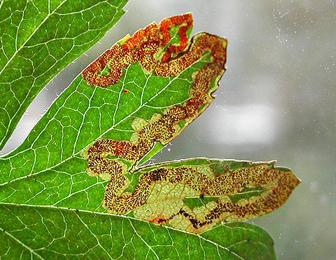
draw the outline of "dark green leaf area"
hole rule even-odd
[[[193,209],[199,207],[206,206],[207,203],[213,201],[217,201],[218,197],[206,197],[202,196],[198,198],[186,198],[182,201],[191,209]]]
[[[33,175],[18,179],[0,187],[0,201],[4,203],[12,203],[32,205],[42,205],[66,207],[77,209],[82,209],[100,212],[104,210],[101,205],[105,191],[106,182],[99,178],[95,178],[88,175],[86,171],[87,167],[87,163],[85,159],[79,158],[72,158],[66,162],[52,169]]]
[[[262,194],[266,189],[262,187],[245,187],[242,192],[238,194],[231,195],[228,197],[232,200],[231,201],[236,203],[237,202],[242,199],[248,199],[254,196],[258,196]]]
[[[247,223],[233,223],[224,225],[209,231],[203,233],[201,236],[212,241],[218,244],[229,247],[232,251],[236,252],[240,252],[239,255],[241,257],[236,259],[265,260],[275,260],[276,258],[273,246],[274,246],[274,242],[267,232],[261,228]],[[230,229],[232,236],[228,236],[227,234]]]
[[[0,205],[0,213],[2,217],[0,221],[0,235],[4,245],[0,249],[0,255],[2,259],[15,259],[18,255],[25,259],[84,259],[141,259],[226,259],[230,260],[243,259],[275,259],[272,239],[261,229],[246,223],[240,223],[220,226],[215,229],[199,235],[190,234],[125,217],[121,217],[102,214],[94,214],[87,212],[37,207],[26,207],[10,205]]]
[[[109,0],[105,1],[99,0],[86,1],[64,0],[45,0],[35,1],[18,0],[14,1],[3,1],[0,5],[0,39],[2,47],[0,51],[0,141],[0,149],[3,147],[28,106],[44,86],[66,66],[96,43],[121,17],[124,13],[123,8],[128,0]]]

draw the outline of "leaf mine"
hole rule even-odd
[[[218,160],[191,159],[173,163],[167,163],[156,166],[151,166],[148,171],[145,167],[137,173],[138,182],[132,192],[126,192],[125,188],[130,184],[120,181],[111,181],[107,186],[105,198],[105,206],[111,213],[125,214],[133,210],[136,218],[160,224],[169,224],[175,228],[194,233],[204,232],[221,222],[229,222],[242,221],[255,218],[271,212],[284,204],[295,187],[299,184],[299,180],[290,170],[275,168],[273,163],[258,163]]]
[[[104,86],[115,84],[125,67],[134,62],[139,62],[145,70],[163,77],[176,76],[196,61],[202,58],[206,52],[210,52],[211,62],[201,69],[193,72],[193,84],[189,93],[190,97],[180,106],[172,106],[165,109],[162,114],[154,113],[149,121],[139,118],[134,118],[132,125],[134,133],[129,140],[119,141],[108,139],[101,139],[94,143],[88,150],[88,165],[91,173],[96,176],[110,171],[112,175],[116,168],[117,162],[105,158],[107,154],[128,161],[133,165],[140,160],[153,149],[156,143],[165,145],[181,132],[185,127],[204,111],[213,100],[212,92],[217,88],[219,78],[224,74],[226,57],[226,41],[219,37],[204,33],[196,35],[193,39],[188,51],[181,53],[179,57],[175,58],[170,57],[186,47],[188,38],[186,32],[192,25],[192,18],[190,14],[165,19],[160,25],[153,24],[138,32],[121,46],[117,45],[103,55],[83,72],[83,77],[92,85]],[[180,45],[172,45],[167,48],[167,44],[172,40],[169,31],[173,26],[179,26]],[[112,68],[109,75],[100,75],[99,70],[103,69],[107,64]],[[154,57],[165,48],[165,52],[161,54],[162,58],[158,61]],[[119,58],[130,56],[124,60]]]
[[[204,66],[194,70],[192,77],[192,85],[187,99],[179,105],[169,106],[160,113],[152,113],[148,120],[138,117],[132,118],[132,135],[127,140],[118,140],[102,138],[97,141],[86,150],[89,174],[108,180],[103,203],[108,212],[116,214],[133,214],[136,218],[194,233],[200,233],[208,230],[221,222],[241,221],[257,217],[273,211],[285,202],[299,181],[290,170],[274,168],[274,163],[259,163],[198,159],[193,159],[176,163],[169,163],[136,169],[137,164],[153,151],[158,144],[164,146],[174,138],[207,108],[214,98],[212,94],[217,88],[218,82],[225,70],[227,40],[216,36],[201,32],[188,41],[188,30],[193,26],[191,13],[166,19],[159,25],[154,23],[122,41],[107,51],[83,72],[82,76],[90,86],[114,89],[113,85],[120,81],[125,70],[132,64],[136,63],[140,64],[145,74],[152,74],[164,78],[177,76],[193,64],[208,55],[210,61]],[[177,31],[178,41],[172,35],[172,31]]]
[[[133,174],[128,174],[117,168],[120,164],[115,163],[114,174],[107,186],[104,201],[104,206],[110,213],[119,214],[126,214],[133,211],[136,218],[163,225],[167,224],[175,228],[194,233],[200,233],[210,229],[220,222],[231,222],[242,221],[255,218],[271,212],[284,204],[294,189],[300,182],[290,170],[286,169],[275,168],[273,163],[255,163],[224,160],[190,159],[173,163],[168,163],[141,168]]]

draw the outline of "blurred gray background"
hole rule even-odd
[[[226,0],[130,0],[126,8],[128,12],[114,28],[94,47],[55,78],[31,105],[2,153],[7,153],[20,145],[34,125],[52,102],[86,66],[127,33],[131,34],[153,21],[160,22],[163,18],[193,11],[195,22],[194,32],[204,31],[226,37],[229,41],[227,71],[222,80],[215,101],[204,114],[166,148],[162,153],[155,157],[155,161],[161,161],[201,156],[221,158],[260,160],[278,160],[277,165],[289,167],[298,175],[302,182],[285,205],[273,213],[253,221],[270,232],[275,241],[276,251],[280,259],[336,259],[336,69],[335,65],[336,51],[336,8],[334,0],[274,1],[270,0],[256,1]]]

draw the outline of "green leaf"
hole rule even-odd
[[[223,259],[228,260],[257,259],[271,260],[275,258],[272,240],[266,232],[260,228],[246,223],[239,223],[224,225],[199,235],[185,233],[169,228],[164,228],[128,217],[113,216],[105,214],[95,214],[88,212],[46,207],[9,205],[0,205],[0,245],[0,259],[117,259]]]
[[[38,1],[20,0],[2,0],[0,4],[0,93],[0,149],[4,146],[28,106],[43,87],[65,67],[95,44],[121,17],[124,13],[123,8],[128,0],[96,0],[86,1],[64,0],[42,0]]]
[[[33,176],[54,168],[77,157],[87,157],[88,150],[92,145],[105,140],[128,140],[126,146],[138,139],[143,142],[147,142],[147,146],[140,149],[137,157],[125,159],[128,166],[133,167],[154,155],[183,130],[210,105],[214,98],[212,94],[218,87],[218,82],[224,72],[226,41],[219,37],[203,33],[194,36],[190,48],[180,57],[163,63],[163,59],[170,59],[163,55],[176,55],[176,52],[181,53],[189,46],[188,42],[180,45],[170,45],[172,39],[177,34],[166,35],[161,44],[165,46],[167,50],[162,52],[162,47],[156,48],[152,54],[144,38],[138,42],[139,35],[149,32],[154,35],[153,30],[155,26],[157,31],[162,27],[153,24],[146,29],[141,30],[120,47],[120,42],[104,54],[78,77],[73,82],[54,103],[34,128],[20,147],[13,152],[0,159],[0,183],[4,183],[28,176]],[[129,62],[131,55],[139,58],[139,54],[130,53],[126,55],[122,52],[118,54],[122,48],[132,48],[136,41],[143,47],[130,49],[147,53],[141,53],[142,61]],[[142,127],[148,128],[150,124],[155,125],[157,133],[151,132],[155,138],[140,133]],[[98,73],[109,66],[111,75],[103,76]],[[181,31],[191,27],[191,23],[181,27],[182,19],[178,25]],[[95,76],[104,82],[91,86]],[[176,120],[168,125],[163,126],[162,120]],[[108,63],[104,60],[116,52],[115,56]],[[116,82],[109,86],[105,86],[112,77]],[[158,61],[147,61],[151,56],[158,57]],[[192,20],[191,15],[185,15],[186,19]],[[186,41],[189,34],[184,34]],[[96,73],[92,73],[93,69],[97,69]],[[212,53],[209,48],[214,48]],[[176,119],[170,118],[171,114]],[[170,32],[168,27],[166,31]],[[176,48],[167,48],[171,46]]]
[[[274,259],[273,243],[270,237],[259,228],[243,223],[223,225],[219,222],[240,221],[265,214],[282,205],[299,182],[289,169],[274,168],[274,163],[257,163],[219,160],[195,159],[143,167],[142,164],[152,157],[179,134],[209,106],[214,99],[213,93],[218,87],[218,83],[225,70],[227,41],[223,38],[205,33],[199,33],[189,40],[193,21],[191,14],[167,18],[159,24],[153,24],[135,33],[133,37],[127,36],[109,50],[83,71],[52,105],[19,148],[0,159],[0,214],[5,217],[0,221],[3,239],[0,248],[20,248],[21,253],[33,258],[75,258],[79,257],[105,259],[124,258],[184,259],[188,257],[199,259]],[[230,202],[235,208],[230,217],[223,211],[209,223],[198,224],[209,210],[217,211],[209,206],[223,201]],[[254,211],[236,210],[240,207],[248,206],[250,201]],[[205,189],[211,181],[218,184],[218,189]],[[135,218],[166,225],[160,226],[137,220]],[[19,249],[12,251],[8,249],[2,255],[18,253]],[[175,216],[183,219],[182,227],[175,220]],[[154,214],[146,217],[149,208]],[[157,212],[164,203],[163,211]]]

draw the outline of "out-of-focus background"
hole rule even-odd
[[[277,165],[290,167],[303,181],[284,206],[273,213],[253,221],[270,232],[275,241],[275,246],[279,259],[302,259],[309,260],[336,259],[336,65],[336,6],[334,0],[304,0],[298,1],[270,0],[256,1],[228,0],[130,0],[126,7],[128,12],[114,28],[94,47],[56,77],[31,105],[2,153],[8,153],[21,143],[45,110],[81,71],[102,53],[126,34],[130,34],[154,21],[159,22],[166,17],[193,11],[195,22],[194,32],[204,31],[226,37],[229,41],[227,71],[222,80],[215,101],[203,115],[169,145],[162,153],[155,157],[155,161],[164,161],[198,156],[258,160],[278,160]]]

